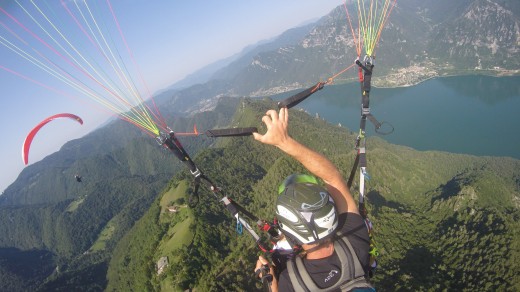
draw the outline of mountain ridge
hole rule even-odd
[[[402,0],[397,2],[376,50],[375,66],[372,81],[374,87],[391,87],[410,86],[435,77],[471,74],[482,74],[495,76],[514,75],[520,74],[520,52],[517,47],[520,42],[520,5],[502,0],[467,0],[454,2],[447,0],[428,2],[416,0]],[[216,104],[215,99],[221,96],[268,96],[308,87],[319,81],[324,81],[353,64],[357,55],[343,6],[339,6],[313,24],[302,27],[298,35],[307,30],[308,34],[299,40],[283,39],[283,35],[274,41],[278,44],[288,44],[274,49],[268,49],[251,55],[247,54],[220,70],[227,73],[216,73],[208,83],[196,85],[200,90],[209,93],[204,96],[194,96],[191,89],[177,91],[170,94],[176,99],[192,100],[191,105],[179,107],[181,112],[189,112],[202,108],[210,108]],[[348,71],[335,78],[335,83],[352,82],[357,81],[357,74]],[[486,16],[489,21],[473,21],[464,15]],[[493,33],[500,29],[502,35],[508,35],[504,41]],[[357,15],[352,15],[352,23],[357,23]],[[348,10],[355,10],[352,5]],[[271,44],[264,44],[267,49]]]
[[[96,291],[118,286],[122,278],[135,277],[127,283],[136,283],[128,289],[155,289],[165,279],[155,276],[155,263],[160,251],[143,249],[159,246],[170,234],[166,232],[176,219],[165,220],[156,203],[158,198],[178,184],[178,180],[191,178],[169,152],[159,150],[155,142],[122,121],[116,121],[84,138],[69,142],[58,152],[26,168],[0,198],[0,230],[5,236],[0,239],[0,247],[25,259],[28,250],[41,255],[42,273],[23,274],[21,268],[35,263],[22,261],[15,267],[0,262],[1,290],[24,290],[91,289]],[[385,270],[374,280],[382,288],[452,289],[511,288],[520,281],[502,266],[516,267],[518,230],[519,179],[518,160],[505,158],[485,158],[436,152],[421,152],[369,137],[371,167],[374,179],[368,194],[372,213],[378,224],[378,235],[385,255],[381,261]],[[244,60],[231,71],[205,83],[162,93],[160,109],[177,131],[190,131],[195,123],[200,129],[257,125],[261,131],[260,115],[277,105],[267,99],[261,103],[236,98],[244,96],[263,96],[307,86],[329,77],[352,63],[345,51],[352,50],[351,39],[330,32],[345,26],[344,11],[338,8],[317,23],[304,38],[281,48],[266,50]],[[456,18],[463,12],[478,15],[473,2],[489,8],[499,4],[516,13],[515,4],[504,1],[474,1],[454,2],[445,0],[429,3],[416,0],[402,0],[383,35],[376,62],[375,86],[410,84],[430,77],[471,72],[497,74],[496,70],[454,66],[457,58],[442,59],[443,46],[457,38],[457,34],[436,34],[443,40],[426,58],[422,51],[433,42],[427,38],[449,23],[456,23],[467,32],[474,27],[459,25],[465,18]],[[185,268],[172,262],[166,273],[180,276],[166,278],[179,287],[197,286],[208,290],[254,288],[254,280],[246,275],[254,261],[250,238],[237,239],[228,217],[216,202],[194,211],[195,246],[181,248],[174,256],[183,255],[190,266]],[[185,143],[188,151],[212,177],[217,177],[238,200],[267,218],[269,214],[266,208],[273,205],[272,188],[285,173],[302,169],[273,149],[267,149],[244,139],[215,141],[201,137]],[[344,171],[351,168],[355,154],[353,149],[354,133],[298,112],[290,116],[300,128],[295,134],[311,146],[331,156]],[[467,52],[468,59],[474,59],[476,50],[462,45],[454,54]],[[494,249],[511,256],[503,262],[495,251],[486,249],[486,240],[493,244]],[[115,247],[138,242],[130,255]],[[128,263],[134,259],[140,274],[134,274]],[[85,179],[80,185],[72,177],[78,171]],[[514,51],[507,66],[516,66],[517,55]],[[493,196],[494,184],[501,185],[495,190],[511,196]],[[262,161],[250,162],[251,153],[258,153]],[[433,275],[441,270],[447,275],[437,281]],[[426,234],[433,234],[440,239],[436,246]],[[156,225],[145,225],[139,222],[156,223],[158,217],[167,221]],[[148,238],[135,237],[136,233],[142,235],[147,231],[154,232]],[[354,82],[355,75],[336,82]],[[232,272],[235,266],[242,270],[237,278]],[[494,15],[500,15],[498,9],[485,8]],[[210,219],[215,219],[219,228],[211,228]],[[394,169],[400,169],[406,180],[395,174]],[[324,137],[329,137],[333,144],[323,145]],[[488,263],[476,271],[472,265]],[[450,266],[451,258],[457,262],[456,269]],[[223,256],[206,247],[215,247]],[[93,247],[102,241],[106,247]],[[135,253],[142,253],[143,258],[138,260]],[[243,150],[238,158],[235,149]],[[454,64],[445,68],[442,62]],[[493,225],[500,228],[493,234]],[[421,231],[417,239],[413,233]],[[454,17],[442,12],[453,12]],[[504,273],[496,275],[493,269]]]

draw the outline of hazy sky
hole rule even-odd
[[[163,0],[109,0],[137,68],[151,93],[168,86],[209,63],[232,55],[240,51],[246,46],[278,35],[286,30],[325,15],[343,2],[339,0],[264,0],[260,1],[236,0],[213,1],[187,0],[183,1]],[[0,175],[0,192],[13,182],[24,167],[21,155],[21,148],[27,133],[44,118],[59,113],[68,112],[82,117],[84,122],[82,126],[72,121],[64,120],[55,121],[42,129],[33,141],[28,163],[34,163],[55,152],[66,142],[83,136],[103,123],[110,115],[99,109],[93,101],[78,94],[57,94],[66,86],[5,47],[6,41],[23,43],[12,30],[16,29],[37,41],[45,32],[33,35],[26,30],[37,31],[36,27],[24,13],[18,2],[25,8],[37,11],[29,0],[0,0],[0,39],[4,45],[0,43],[0,100],[1,104],[0,129],[2,136],[0,151],[1,170]],[[60,2],[66,3],[70,8],[74,0],[34,1],[45,10],[45,14],[56,27],[64,31],[75,25],[73,18],[69,17]],[[109,11],[106,0],[87,1],[94,11]],[[111,25],[118,30],[111,17],[98,17],[101,25]],[[45,58],[53,52],[42,45],[40,52],[48,51],[39,58]],[[82,47],[76,49],[87,55],[93,53]],[[36,50],[26,50],[29,54],[38,55]],[[26,77],[17,76],[15,71]]]

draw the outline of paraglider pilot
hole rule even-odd
[[[367,279],[367,271],[369,271],[369,235],[362,217],[345,181],[336,166],[324,156],[299,143],[288,135],[288,109],[284,107],[278,112],[270,109],[262,119],[267,128],[266,134],[253,133],[255,140],[274,146],[298,161],[313,175],[322,179],[325,185],[321,187],[312,175],[291,175],[279,186],[275,209],[281,231],[288,241],[301,246],[305,255],[297,255],[287,260],[287,268],[282,271],[276,271],[266,258],[260,255],[254,271],[264,271],[272,276],[271,291],[319,291],[323,289],[338,289],[348,286],[348,292],[360,289],[364,291],[374,291]]]

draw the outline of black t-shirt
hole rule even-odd
[[[341,234],[347,237],[366,272],[369,268],[369,256],[370,242],[367,228],[362,218],[359,214],[351,213],[344,213],[339,215],[339,220],[338,224]],[[341,275],[341,263],[335,251],[331,256],[325,258],[309,260],[304,258],[303,262],[312,279],[319,288],[327,288],[332,286],[337,283]],[[294,291],[287,270],[281,272],[278,283],[278,288],[280,292],[289,292]]]

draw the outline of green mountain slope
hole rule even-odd
[[[430,151],[421,152],[405,147],[390,144],[376,137],[368,139],[369,170],[372,177],[368,186],[368,204],[381,254],[379,261],[380,267],[373,280],[380,291],[408,290],[518,290],[519,249],[518,199],[520,190],[520,161],[507,158],[478,157]],[[249,234],[237,235],[234,220],[227,212],[221,202],[207,191],[202,190],[200,203],[196,208],[173,214],[164,213],[157,198],[153,206],[118,245],[109,267],[107,291],[122,291],[134,288],[156,290],[167,290],[195,288],[202,291],[251,291],[258,288],[251,275],[259,252]],[[274,213],[273,207],[278,184],[290,173],[304,171],[295,161],[284,156],[278,150],[256,142],[251,137],[220,139],[216,147],[203,151],[195,157],[195,162],[230,197],[259,217],[271,219]],[[291,110],[290,134],[313,148],[322,152],[334,161],[348,177],[355,154],[352,149],[355,136],[346,129],[330,125],[303,112]],[[255,125],[261,128],[260,117],[267,109],[276,107],[274,102],[243,100],[234,116],[232,125]],[[187,194],[191,191],[182,185],[191,180],[190,174],[183,172],[176,176],[163,195],[170,193]],[[176,233],[188,234],[193,240],[165,249]],[[157,276],[156,263],[163,256],[168,256],[169,264],[161,275]]]
[[[147,136],[123,122],[117,121],[82,138],[68,143],[58,152],[26,168],[0,198],[0,291],[95,290],[137,291],[196,287],[203,291],[236,291],[253,289],[255,283],[250,274],[258,252],[248,236],[236,236],[235,223],[218,200],[206,190],[201,192],[201,203],[193,210],[182,206],[192,187],[183,184],[191,181],[190,175],[183,171],[170,180],[184,166]],[[437,152],[419,152],[409,148],[389,144],[375,136],[368,139],[370,181],[368,185],[368,198],[381,252],[381,267],[374,280],[380,290],[518,290],[519,234],[518,215],[520,180],[518,159],[478,157]],[[501,0],[426,1],[404,0],[398,2],[378,49],[376,84],[381,85],[410,84],[433,76],[464,73],[493,74],[518,67],[518,16],[520,6],[515,1]],[[339,7],[320,21],[304,39],[284,39],[284,47],[258,52],[252,58],[239,60],[219,73],[227,81],[213,80],[172,93],[164,93],[160,105],[161,112],[175,131],[190,132],[195,123],[199,130],[231,126],[261,126],[260,117],[274,103],[219,97],[284,92],[323,80],[352,64],[350,41],[343,8]],[[214,140],[203,137],[181,138],[199,166],[233,198],[259,216],[271,219],[275,187],[288,174],[303,169],[275,149],[260,145],[248,137]],[[291,134],[330,157],[348,175],[354,159],[354,133],[293,110]],[[156,263],[163,256],[169,256],[170,265],[161,276],[156,276]],[[164,210],[172,204],[181,206],[178,213],[172,214]],[[468,88],[468,92],[479,95],[482,89]],[[76,173],[82,175],[83,183],[73,180]],[[349,74],[341,83],[357,77]]]
[[[101,289],[105,286],[107,266],[115,245],[144,213],[174,173],[183,166],[176,164],[176,158],[151,139],[129,125],[119,120],[82,138],[68,143],[58,152],[26,168],[15,182],[5,192],[0,199],[0,249],[18,254],[22,259],[27,254],[43,254],[42,262],[27,260],[12,263],[16,256],[0,258],[0,282],[5,283],[6,290],[35,290],[36,286],[43,290],[67,287],[74,291],[76,287]],[[202,130],[229,123],[230,114],[236,106],[237,99],[223,98],[216,111],[184,117],[178,114],[170,122],[176,131],[191,132],[195,123]],[[187,149],[194,154],[215,141],[209,139],[195,139],[187,137],[182,139],[190,139]],[[30,274],[31,266],[42,266],[41,271]],[[77,172],[83,179],[80,184],[73,178]]]

